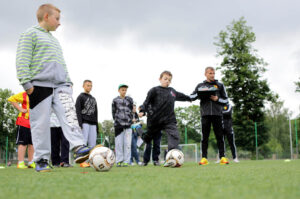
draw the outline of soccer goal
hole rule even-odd
[[[184,153],[184,158],[185,162],[198,162],[198,148],[197,144],[180,144],[179,146],[180,150]],[[160,160],[164,160],[164,157],[167,152],[168,146],[166,145],[161,145],[160,148],[161,146]]]

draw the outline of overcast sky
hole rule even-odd
[[[198,83],[204,80],[204,68],[209,65],[216,66],[220,65],[221,59],[216,57],[216,48],[213,44],[218,33],[233,21],[243,16],[247,21],[247,25],[252,26],[257,39],[253,46],[269,65],[263,78],[267,79],[272,90],[280,95],[281,99],[285,101],[285,106],[293,112],[293,117],[299,114],[300,94],[295,93],[295,82],[300,76],[300,1],[294,0],[225,0],[213,1],[191,0],[186,1],[172,0],[80,0],[48,1],[30,0],[22,1],[12,0],[8,1],[0,0],[0,7],[0,88],[9,88],[15,93],[23,91],[16,77],[15,58],[17,43],[20,34],[28,28],[37,24],[35,13],[38,7],[43,3],[49,2],[61,9],[61,25],[54,34],[61,43],[69,72],[74,85],[74,100],[82,90],[82,81],[90,78],[93,82],[92,94],[98,100],[99,120],[111,119],[111,100],[118,95],[117,88],[120,83],[125,83],[129,85],[128,93],[139,106],[143,102],[149,89],[159,84],[159,74],[164,70],[170,70],[173,74],[173,81],[171,86],[183,93],[190,94]],[[180,102],[176,106],[185,106],[190,104]],[[221,79],[220,73],[217,72],[216,79]]]

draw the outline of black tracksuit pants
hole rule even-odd
[[[60,127],[51,127],[51,155],[52,165],[58,165],[61,163],[69,163],[69,143],[68,141],[63,134],[62,128]]]
[[[203,116],[201,121],[202,123],[202,157],[207,158],[207,153],[209,136],[211,128],[211,124],[213,125],[213,129],[217,140],[217,144],[219,152],[219,157],[225,157],[224,147],[223,130],[222,120],[222,116],[210,115],[206,116]]]
[[[143,161],[144,163],[148,163],[150,161],[151,151],[152,150],[152,160],[155,161],[159,161],[160,149],[160,145],[161,137],[162,135],[160,131],[152,136],[152,140],[150,142],[146,143],[146,149],[143,156]],[[151,149],[153,148],[153,150]]]
[[[237,158],[236,157],[236,148],[235,143],[234,132],[232,126],[232,119],[227,119],[223,118],[223,124],[224,126],[223,131],[224,137],[226,137],[231,150],[233,159]]]

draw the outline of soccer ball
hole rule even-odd
[[[89,156],[89,162],[91,166],[92,167],[97,171],[109,171],[115,162],[115,156],[112,150],[106,147],[102,146],[97,147],[97,145],[91,152]]]
[[[183,165],[184,161],[184,155],[180,150],[176,149],[173,149],[169,151],[166,156],[166,160],[164,166],[167,167],[179,167]]]

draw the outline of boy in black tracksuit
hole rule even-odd
[[[169,86],[171,82],[172,78],[172,74],[168,71],[163,71],[160,76],[160,80],[161,86],[153,87],[148,93],[146,99],[143,104],[140,108],[139,116],[142,117],[147,112],[147,133],[143,135],[144,142],[149,143],[153,139],[155,145],[154,148],[159,147],[160,134],[163,129],[166,132],[168,141],[168,150],[174,149],[178,148],[179,142],[179,133],[177,127],[177,123],[174,110],[175,101],[190,101],[190,97],[179,92]],[[154,160],[158,161],[160,150],[155,150],[155,158]]]
[[[226,92],[225,88],[223,84],[214,79],[215,71],[213,67],[207,67],[205,70],[205,75],[207,79],[203,83],[198,84],[191,96],[191,100],[201,99],[200,106],[201,110],[202,132],[202,158],[198,165],[204,165],[208,164],[207,157],[208,140],[212,123],[214,131],[216,138],[219,151],[219,155],[221,160],[220,163],[223,164],[228,164],[228,160],[225,158],[224,149],[223,129],[222,124],[222,113],[223,107],[228,101]],[[216,93],[206,96],[201,94],[203,90],[212,90]]]
[[[224,137],[226,136],[232,153],[232,157],[234,162],[239,162],[238,158],[237,157],[236,147],[235,143],[234,132],[232,126],[232,107],[228,102],[223,108],[223,124],[224,126],[223,131]]]

